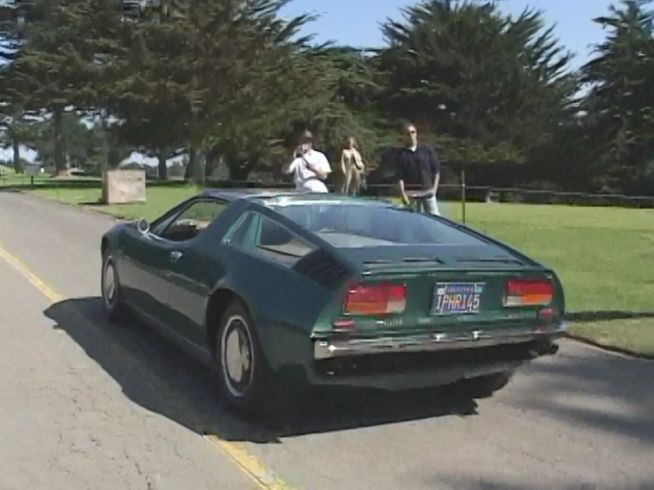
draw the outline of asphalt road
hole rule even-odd
[[[116,326],[105,323],[99,298],[100,235],[114,223],[109,218],[16,193],[0,192],[0,252],[0,489],[245,489],[249,488],[340,489],[654,489],[654,363],[621,357],[566,340],[556,357],[539,360],[521,370],[507,387],[487,400],[470,400],[455,391],[433,390],[401,395],[333,394],[307,401],[304,413],[284,421],[260,423],[240,419],[226,411],[206,372],[149,330],[135,323]]]

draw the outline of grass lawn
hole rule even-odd
[[[597,207],[550,206],[507,204],[489,204],[473,203],[466,206],[467,224],[522,251],[543,263],[554,268],[561,277],[565,288],[568,312],[586,312],[654,311],[654,210],[645,210]],[[101,189],[37,189],[29,192],[48,198],[84,206],[127,219],[146,218],[152,220],[177,203],[199,192],[197,187],[148,187],[146,204],[104,206],[96,204],[100,199]],[[610,345],[654,356],[654,319],[638,319],[574,324],[571,328],[572,333],[604,345]],[[441,203],[441,211],[452,220],[461,221],[461,203]]]
[[[507,204],[490,204],[474,203],[466,205],[467,224],[513,246],[556,270],[560,274],[566,291],[568,311],[654,311],[654,210],[645,210],[597,207],[550,206]],[[81,204],[122,218],[133,219],[144,217],[151,220],[182,200],[197,193],[198,187],[148,187],[146,204],[104,206],[96,204],[100,197],[100,189],[38,189],[30,191],[38,195],[70,203]],[[457,203],[442,203],[442,212],[453,220],[461,221],[461,205]]]
[[[513,246],[556,270],[563,282],[566,292],[568,311],[654,311],[654,210],[559,206],[473,204],[467,207],[467,224]],[[453,219],[459,217],[454,212]]]
[[[599,345],[607,347],[613,347],[651,357],[654,357],[654,319],[636,319],[632,320],[620,320],[604,322],[597,322],[582,324],[576,324],[571,327],[570,333],[577,336],[588,339]]]
[[[25,185],[30,183],[30,176],[25,174],[20,175],[16,174],[13,168],[5,165],[0,165],[0,187],[6,186],[21,185]]]
[[[47,174],[40,174],[32,176],[28,173],[16,174],[13,168],[5,165],[0,165],[0,189],[10,187],[24,188],[34,183],[34,186],[45,185],[50,185],[57,182],[58,178],[54,178]],[[88,180],[98,181],[98,177],[82,176],[67,176],[62,178],[68,181],[90,181]]]
[[[654,210],[644,210],[598,207],[546,206],[533,205],[473,203],[466,206],[467,224],[515,247],[556,270],[564,283],[569,311],[654,311]],[[30,192],[44,197],[84,206],[127,219],[146,218],[152,220],[177,203],[197,193],[199,188],[188,186],[184,187],[148,187],[146,204],[115,205],[107,206],[96,204],[100,197],[100,189],[69,188],[53,189],[37,189]],[[456,203],[442,203],[444,214],[458,222],[461,218],[461,205]]]
[[[200,188],[193,186],[183,186],[179,187],[147,187],[146,192],[146,203],[140,204],[106,205],[98,204],[101,197],[101,188],[58,188],[37,189],[28,191],[36,195],[72,204],[76,204],[121,218],[136,220],[143,217],[149,220],[153,220],[178,203],[200,192]]]

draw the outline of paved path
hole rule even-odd
[[[565,341],[558,356],[538,361],[523,369],[507,387],[490,399],[472,401],[441,391],[380,397],[360,396],[310,402],[308,415],[273,426],[243,421],[226,412],[205,371],[142,326],[131,324],[116,327],[105,323],[99,299],[100,235],[113,224],[112,219],[16,193],[0,192],[0,248],[22,262],[10,265],[5,256],[0,263],[0,489],[245,489],[250,488],[369,489],[642,489],[654,489],[654,363],[629,359]]]

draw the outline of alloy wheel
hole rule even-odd
[[[222,372],[226,387],[231,395],[236,398],[240,398],[244,397],[252,382],[254,370],[254,359],[252,341],[246,320],[241,316],[235,316],[229,317],[222,331],[220,348]]]

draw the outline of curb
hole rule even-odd
[[[575,323],[586,323],[621,320],[643,319],[654,318],[654,312],[648,311],[589,311],[587,312],[571,312],[566,314],[566,320]]]
[[[635,359],[650,361],[654,361],[654,356],[643,354],[624,348],[602,344],[596,341],[591,340],[587,338],[568,333],[566,333],[565,338],[600,349],[604,351],[623,355]]]
[[[63,201],[60,200],[42,196],[32,193],[19,190],[15,193],[26,195],[32,198],[76,209],[77,210],[94,215],[97,215],[112,219],[114,221],[118,222],[133,221],[123,217],[119,217],[114,214],[98,209],[93,208],[89,205],[85,205]]]

